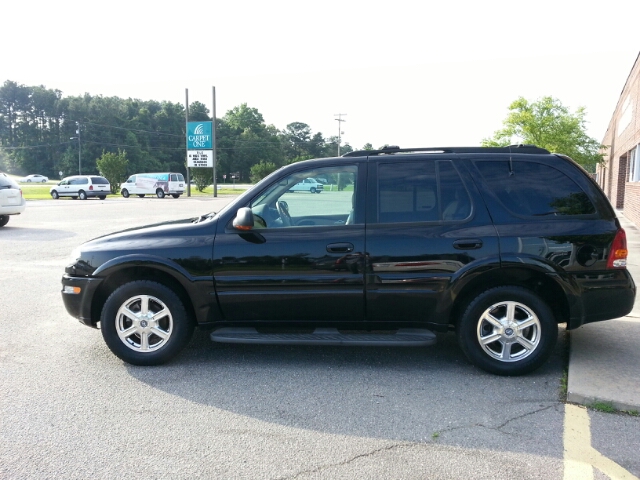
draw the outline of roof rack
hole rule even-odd
[[[356,157],[384,155],[426,152],[429,153],[452,153],[457,154],[480,153],[510,153],[533,154],[550,154],[548,150],[533,145],[525,144],[520,144],[501,147],[441,147],[419,148],[401,148],[398,146],[390,146],[377,150],[362,150],[350,152],[343,155],[343,157]]]

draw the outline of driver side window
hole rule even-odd
[[[355,215],[354,209],[357,173],[357,165],[341,165],[336,166],[297,171],[273,184],[253,201],[250,206],[254,215],[258,217],[255,224],[263,228],[302,227],[337,225],[346,225],[354,223]]]

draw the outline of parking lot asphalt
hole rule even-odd
[[[568,374],[567,398],[569,402],[587,405],[602,403],[608,404],[621,411],[640,411],[640,382],[638,378],[640,362],[640,303],[637,296],[634,308],[627,316],[618,319],[584,325],[575,330],[570,331],[570,350]],[[617,215],[626,233],[629,253],[627,266],[637,284],[640,280],[640,230],[618,210]]]

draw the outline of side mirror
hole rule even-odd
[[[235,218],[232,223],[233,227],[239,230],[248,231],[253,229],[254,225],[254,217],[253,213],[251,209],[247,207],[243,207],[238,210]]]

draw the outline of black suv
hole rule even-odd
[[[621,317],[632,310],[636,287],[626,267],[626,237],[607,198],[588,174],[571,159],[528,144],[501,148],[397,148],[352,152],[342,157],[310,160],[288,165],[268,176],[219,212],[190,219],[112,234],[83,244],[62,279],[62,296],[68,312],[88,326],[99,327],[109,348],[124,361],[139,365],[156,365],[171,359],[187,344],[195,326],[212,328],[212,341],[239,343],[418,346],[435,343],[435,332],[455,331],[464,354],[478,367],[497,374],[514,375],[530,372],[545,362],[556,343],[559,322],[571,330],[586,323]],[[322,195],[291,193],[291,188],[307,178],[326,178]]]

